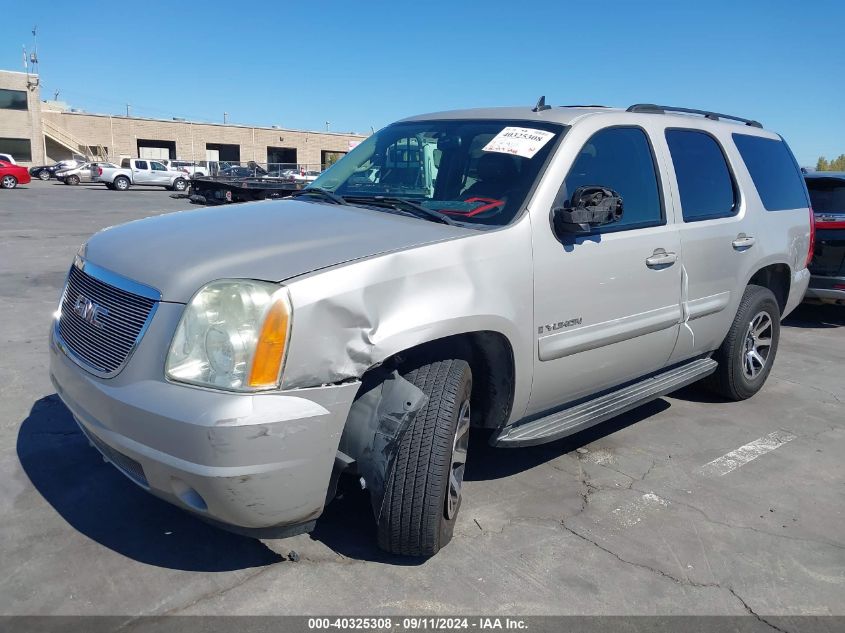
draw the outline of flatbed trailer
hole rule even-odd
[[[299,183],[259,177],[233,178],[207,176],[191,178],[191,192],[190,199],[193,203],[210,205],[252,201],[286,197],[292,193],[301,189],[308,183]]]

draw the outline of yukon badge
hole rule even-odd
[[[101,319],[108,315],[108,309],[95,303],[83,295],[79,293],[73,306],[73,312],[85,321],[97,328],[102,328],[103,326]]]
[[[582,317],[579,317],[555,323],[538,326],[538,335],[541,335],[545,333],[549,333],[576,325],[580,325],[582,322]]]

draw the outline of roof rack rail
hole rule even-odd
[[[627,112],[662,114],[669,112],[676,112],[680,113],[701,115],[708,119],[713,120],[727,119],[743,123],[748,126],[759,128],[763,127],[760,122],[735,116],[703,110],[694,109],[651,104],[635,104],[626,109]]]

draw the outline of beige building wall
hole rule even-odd
[[[15,156],[16,160],[23,165],[41,164],[45,161],[43,136],[41,132],[41,122],[40,91],[38,85],[38,76],[24,73],[5,71],[0,71],[0,88],[27,92],[27,110],[0,109],[0,138],[29,139],[31,148],[32,161],[25,161]]]
[[[206,160],[206,144],[231,144],[240,146],[240,162],[268,163],[268,147],[297,149],[297,163],[318,166],[321,161],[321,151],[345,152],[366,137],[361,135],[337,133],[307,132],[287,129],[161,120],[71,112],[45,110],[41,113],[44,118],[63,129],[82,144],[107,147],[110,160],[138,156],[138,139],[169,141],[175,142],[176,158],[190,160]]]

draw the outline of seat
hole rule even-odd
[[[464,199],[474,197],[502,199],[508,191],[514,188],[520,175],[514,157],[506,154],[496,153],[487,153],[478,160],[477,167],[477,181],[461,194]]]

